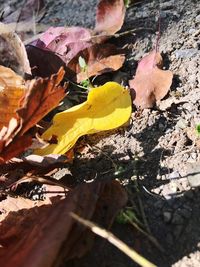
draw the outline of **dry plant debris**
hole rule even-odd
[[[133,97],[133,102],[137,107],[146,108],[153,107],[156,101],[160,100],[167,94],[172,82],[172,72],[162,70],[162,59],[161,54],[154,50],[140,61],[134,79],[129,81],[131,92],[123,86],[115,82],[110,81],[100,86],[88,86],[83,94],[88,94],[87,100],[70,108],[64,108],[63,112],[57,113],[56,108],[66,100],[72,84],[82,89],[80,83],[86,80],[92,82],[91,77],[95,77],[108,72],[114,72],[121,68],[126,58],[124,51],[109,42],[109,38],[121,29],[125,16],[125,6],[123,0],[100,0],[97,8],[95,29],[79,27],[51,27],[32,42],[25,46],[21,39],[9,24],[0,23],[0,36],[14,48],[17,61],[21,68],[17,72],[0,64],[0,111],[2,115],[0,122],[0,162],[1,166],[0,203],[0,263],[1,267],[20,266],[40,267],[47,266],[59,266],[62,261],[82,256],[91,248],[94,237],[91,232],[74,221],[70,215],[72,212],[85,219],[94,221],[106,228],[110,227],[117,213],[127,203],[127,195],[120,183],[116,181],[94,181],[80,184],[75,180],[72,187],[50,176],[60,163],[67,165],[67,152],[74,147],[78,139],[82,136],[115,129],[127,123],[131,117],[132,107],[131,94]],[[34,201],[29,199],[25,199],[22,193],[16,198],[18,188],[26,186],[28,182],[36,182],[49,185],[46,192],[45,200]],[[29,0],[19,15],[19,21],[29,21],[34,12],[43,10],[45,1]],[[14,11],[10,16],[3,18],[4,22],[13,21],[16,15]],[[22,168],[23,172],[19,175],[13,170],[17,164]],[[85,63],[84,69],[80,64],[80,57]],[[51,111],[58,114],[52,116]],[[26,157],[22,152],[30,154]],[[46,114],[48,119],[44,121]],[[58,154],[64,154],[63,158]]]

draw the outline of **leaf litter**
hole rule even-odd
[[[112,44],[107,43],[108,39],[122,28],[125,15],[124,0],[100,0],[97,8],[96,24],[93,30],[79,27],[52,27],[42,34],[39,39],[27,45],[25,52],[23,42],[20,50],[20,38],[16,35],[19,41],[14,43],[12,37],[6,37],[6,41],[17,47],[16,52],[19,63],[21,64],[25,74],[29,74],[29,81],[19,76],[10,69],[0,66],[3,70],[1,80],[3,93],[0,100],[5,103],[5,96],[10,101],[10,94],[19,96],[13,102],[7,104],[11,112],[5,112],[6,120],[1,121],[0,142],[0,157],[2,166],[12,163],[13,157],[20,157],[21,152],[26,152],[36,138],[43,141],[46,145],[35,152],[46,157],[33,155],[29,170],[34,171],[39,165],[44,168],[53,162],[60,163],[57,157],[52,155],[52,160],[44,162],[51,154],[64,154],[74,146],[79,137],[107,130],[115,129],[127,123],[131,115],[131,98],[128,90],[117,83],[109,82],[100,87],[88,88],[88,99],[84,102],[54,116],[52,123],[48,129],[44,129],[44,133],[38,138],[37,137],[40,132],[37,128],[43,118],[51,111],[58,106],[60,102],[66,95],[67,85],[63,82],[64,77],[79,82],[96,75],[117,70],[122,67],[126,56]],[[29,176],[24,175],[15,182],[16,187],[25,182],[35,181],[44,184],[52,184],[53,188],[48,187],[49,191],[54,190],[53,194],[46,194],[45,201],[34,202],[21,197],[15,198],[17,188],[8,187],[2,183],[0,192],[5,199],[3,200],[0,231],[0,242],[1,266],[53,266],[58,265],[64,260],[83,256],[90,248],[94,237],[90,232],[73,221],[69,214],[72,212],[85,219],[94,221],[101,224],[105,227],[110,227],[117,213],[127,203],[127,195],[120,183],[115,181],[101,182],[101,181],[77,185],[73,188],[68,188],[50,176],[33,175],[30,171]],[[161,55],[153,50],[149,55],[141,60],[138,66],[134,80],[130,82],[131,91],[135,90],[134,104],[143,108],[153,107],[155,100],[161,100],[167,93],[170,87],[172,79],[172,73],[160,69],[162,60]],[[85,58],[86,70],[82,70],[79,64],[79,57]],[[1,171],[3,181],[7,174]],[[12,80],[5,77],[4,73],[11,76]],[[147,87],[141,86],[147,80]],[[64,158],[60,161],[64,164]]]

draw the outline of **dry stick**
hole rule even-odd
[[[134,261],[141,266],[146,267],[156,267],[156,265],[155,265],[143,257],[134,250],[131,248],[109,231],[98,226],[92,222],[88,220],[86,220],[82,218],[76,214],[72,212],[70,212],[70,215],[77,221],[90,229],[91,231],[100,236],[108,241],[129,257]]]
[[[111,37],[118,38],[125,35],[137,32],[143,30],[149,31],[153,32],[152,28],[150,28],[140,27],[140,28],[128,30],[120,33],[110,34],[98,34],[91,36],[88,38],[80,39],[80,41],[90,41],[92,39],[104,37],[111,38]]]
[[[13,186],[17,186],[22,183],[29,182],[38,182],[44,184],[54,185],[62,187],[67,190],[69,191],[72,190],[61,182],[51,177],[39,176],[26,176],[24,177],[10,185],[9,188],[11,188]]]

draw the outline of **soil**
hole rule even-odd
[[[174,75],[173,84],[167,97],[159,103],[154,109],[136,110],[135,108],[129,125],[112,132],[89,136],[80,140],[79,144],[87,144],[81,153],[77,153],[73,164],[70,169],[60,169],[56,176],[70,175],[76,177],[77,181],[88,181],[96,179],[119,179],[129,191],[130,205],[134,205],[134,213],[142,223],[146,220],[145,230],[150,231],[162,247],[162,252],[143,235],[135,230],[132,226],[120,224],[116,222],[111,230],[120,238],[129,245],[135,248],[138,252],[158,266],[188,267],[195,266],[200,266],[200,193],[198,187],[200,183],[198,163],[195,168],[195,175],[188,175],[194,167],[194,163],[200,161],[200,147],[199,138],[195,128],[200,122],[200,72],[199,68],[200,60],[200,5],[198,0],[185,0],[145,1],[131,3],[127,11],[126,19],[121,32],[135,29],[135,32],[110,40],[120,47],[125,47],[127,51],[127,58],[124,67],[118,72],[102,76],[101,81],[111,80],[120,81],[125,85],[135,72],[138,60],[155,46],[160,21],[160,34],[159,49],[162,53],[164,60],[164,66],[172,71]],[[90,27],[94,26],[94,18],[96,1],[92,0],[85,1],[81,0],[55,1],[49,0],[46,9],[46,14],[40,22],[53,26],[62,25],[75,25]],[[64,264],[63,266],[107,266],[114,267],[137,266],[108,243],[98,241],[92,252],[81,259]],[[10,1],[12,8],[21,1]],[[141,205],[144,212],[142,216]]]

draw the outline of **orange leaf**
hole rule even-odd
[[[85,49],[78,54],[74,59],[72,59],[68,65],[68,67],[72,70],[77,73],[77,82],[80,82],[92,76],[99,75],[108,72],[115,71],[122,67],[123,63],[124,63],[125,57],[121,52],[121,51],[116,48],[115,45],[109,44],[97,44]],[[80,56],[84,59],[87,65],[87,71],[82,72],[78,61]]]
[[[0,129],[4,126],[8,126],[9,120],[13,117],[17,118],[17,115],[15,111],[17,109],[20,98],[23,96],[26,90],[25,82],[22,77],[18,75],[13,71],[9,68],[3,67],[5,66],[0,66],[0,112],[1,116],[0,121]]]
[[[18,155],[31,145],[32,138],[28,134],[24,135],[28,130],[34,126],[48,113],[59,104],[60,100],[65,96],[65,88],[58,85],[62,81],[65,71],[61,68],[58,73],[53,75],[49,78],[44,79],[40,78],[36,80],[31,80],[27,87],[27,92],[21,100],[19,106],[19,108],[16,112],[16,119],[12,118],[9,123],[8,127],[3,127],[0,133],[0,158],[3,162],[8,160],[13,157]]]

